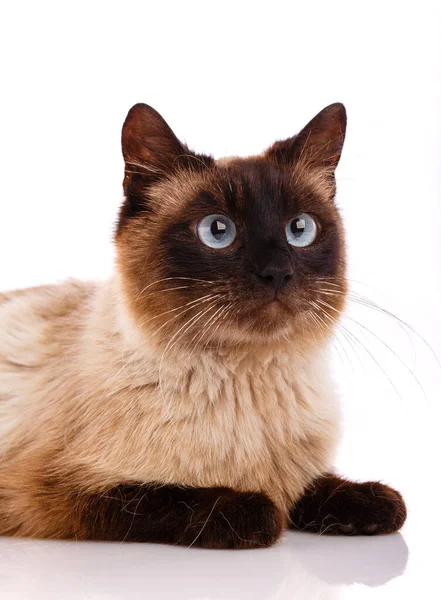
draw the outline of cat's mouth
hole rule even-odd
[[[264,311],[266,315],[280,316],[289,312],[291,312],[290,307],[275,293],[274,297],[262,303],[258,308],[259,311]]]
[[[276,294],[274,297],[269,300],[266,301],[265,305],[268,306],[282,306],[283,304],[282,300]]]

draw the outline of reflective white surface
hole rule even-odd
[[[140,100],[154,105],[192,148],[219,156],[256,153],[275,140],[294,134],[317,112],[330,102],[343,101],[348,109],[348,136],[338,173],[338,199],[347,227],[351,287],[404,318],[441,356],[441,140],[441,46],[440,2],[330,2],[210,3],[94,2],[12,2],[2,8],[0,48],[3,57],[0,105],[0,290],[74,278],[103,278],[111,271],[113,256],[110,241],[119,204],[123,165],[120,153],[120,127],[129,107]],[[440,406],[441,371],[426,343],[393,319],[352,303],[346,325],[359,342],[341,332],[335,345],[335,366],[344,406],[344,435],[336,466],[340,472],[355,479],[380,479],[403,492],[410,514],[401,535],[367,538],[330,538],[290,532],[272,549],[241,552],[221,552],[160,546],[37,541],[0,539],[0,600],[111,600],[144,598],[177,600],[378,599],[436,598],[439,593]]]
[[[2,599],[89,600],[121,600],[127,598],[153,598],[157,600],[229,600],[316,599],[335,599],[345,597],[348,586],[373,588],[384,585],[395,589],[408,561],[408,549],[402,536],[398,534],[387,537],[351,539],[316,537],[300,533],[287,533],[278,545],[266,550],[236,552],[208,551],[152,545],[114,544],[9,540],[0,540],[0,570]]]

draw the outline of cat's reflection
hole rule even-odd
[[[288,532],[280,543],[268,550],[236,551],[214,551],[147,545],[109,544],[0,539],[0,574],[3,600],[51,600],[60,599],[117,600],[128,598],[150,598],[156,600],[232,600],[276,600],[288,598],[338,600],[342,586],[357,582],[369,585],[380,585],[403,573],[407,560],[407,547],[401,535],[367,538],[328,538]]]
[[[337,537],[325,536],[319,537],[308,534],[297,533],[290,535],[289,542],[293,549],[296,560],[306,568],[309,572],[322,581],[331,584],[348,584],[359,583],[370,586],[376,586],[384,584],[396,577],[402,575],[406,567],[408,559],[408,548],[404,539],[400,534],[377,536]]]

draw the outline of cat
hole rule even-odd
[[[339,403],[330,372],[328,349],[338,317],[344,308],[347,287],[344,230],[335,201],[335,171],[341,155],[346,129],[346,110],[339,102],[326,107],[298,135],[275,143],[259,156],[219,159],[195,153],[179,141],[164,119],[150,106],[138,103],[129,112],[122,130],[122,148],[125,161],[124,200],[115,230],[116,274],[106,283],[71,282],[0,294],[0,535],[180,544],[208,548],[258,548],[273,545],[286,528],[329,534],[378,534],[398,531],[406,519],[406,508],[400,493],[378,482],[355,483],[332,473],[332,464],[340,430]]]

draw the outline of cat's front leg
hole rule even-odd
[[[332,474],[327,474],[317,479],[307,490],[302,497],[294,506],[290,515],[290,528],[322,534],[347,535],[373,535],[397,532],[404,524],[406,517],[406,506],[399,492],[379,482],[371,482],[359,483],[349,481]]]
[[[98,540],[164,543],[207,548],[229,549],[263,548],[272,545],[279,537],[284,526],[283,515],[265,494],[237,492],[229,488],[195,488],[166,485],[119,485],[103,494],[91,495],[77,495],[74,505],[72,530],[76,538]]]

